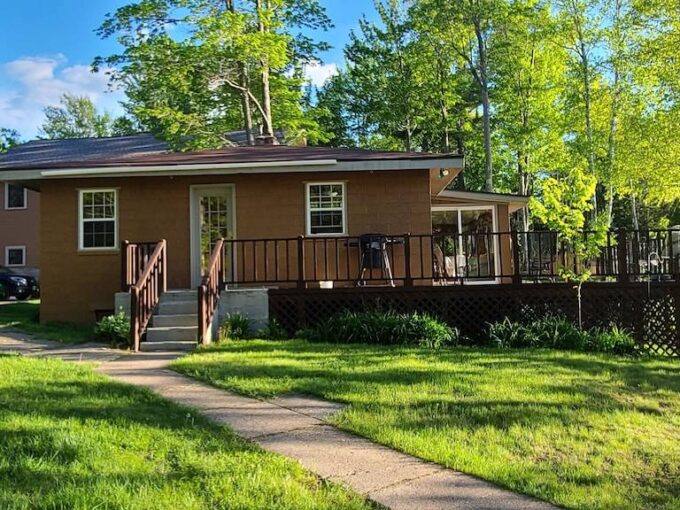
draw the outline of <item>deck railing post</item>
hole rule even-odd
[[[299,236],[297,239],[298,268],[298,280],[297,285],[300,290],[306,288],[305,277],[305,251],[304,242],[305,240],[304,236]]]
[[[129,290],[128,280],[129,270],[129,250],[130,242],[127,240],[123,240],[121,247],[121,291],[126,292]]]
[[[130,332],[131,344],[134,351],[138,353],[140,343],[139,320],[139,293],[137,287],[132,287],[130,290],[130,312],[131,316],[130,321],[131,330]]]
[[[160,243],[163,243],[163,251],[161,256],[162,270],[162,291],[164,294],[167,290],[167,241],[163,238]]]
[[[517,230],[512,229],[511,234],[512,254],[513,262],[513,271],[512,284],[518,285],[522,283],[521,272],[521,266],[519,246],[519,238]]]
[[[628,260],[627,247],[627,233],[625,228],[618,229],[616,234],[617,248],[618,282],[625,283],[629,282]]]
[[[411,240],[410,233],[406,233],[403,237],[404,247],[404,254],[405,274],[404,285],[407,287],[413,287],[413,281],[411,269],[411,246],[410,242]]]

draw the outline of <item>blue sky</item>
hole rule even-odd
[[[17,128],[25,139],[34,137],[42,120],[42,110],[45,106],[57,104],[60,96],[65,92],[87,95],[93,99],[98,107],[114,113],[119,113],[120,92],[108,92],[106,76],[90,74],[89,65],[96,55],[107,55],[117,50],[113,40],[102,41],[93,33],[106,14],[132,0],[1,0],[3,5],[0,11],[0,127]],[[308,70],[309,78],[319,84],[343,62],[342,49],[347,41],[350,30],[357,27],[359,18],[364,14],[370,17],[375,16],[372,2],[368,0],[321,0],[336,27],[322,37],[335,47],[323,56],[324,64]]]

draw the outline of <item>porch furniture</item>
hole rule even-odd
[[[388,253],[388,245],[395,244],[393,240],[382,234],[364,234],[359,237],[358,244],[360,251],[360,264],[359,275],[356,286],[366,286],[366,281],[364,277],[367,270],[372,271],[380,268],[382,277],[389,282],[391,287],[395,287],[395,285]]]

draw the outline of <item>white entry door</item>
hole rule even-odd
[[[234,235],[233,186],[229,185],[213,185],[209,186],[192,186],[191,205],[191,252],[192,274],[192,288],[198,286],[206,269],[216,242],[220,239],[233,239]]]

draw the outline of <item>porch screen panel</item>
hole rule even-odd
[[[484,278],[495,276],[495,240],[492,234],[493,230],[493,215],[491,210],[485,209],[477,210],[460,210],[462,231],[464,235],[463,239],[464,247],[464,251],[467,256],[467,272],[470,277]]]

